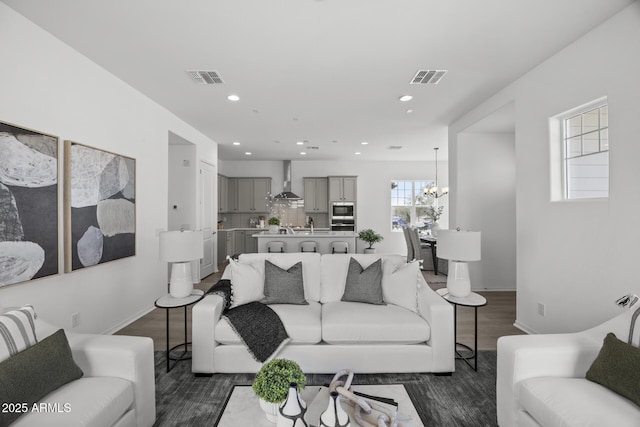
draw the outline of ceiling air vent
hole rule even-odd
[[[418,70],[412,80],[410,84],[438,84],[442,78],[447,72],[447,70]]]
[[[189,70],[185,70],[189,75],[196,83],[201,84],[209,85],[214,84],[225,84],[220,75],[217,71],[205,71]]]
[[[391,150],[399,150],[403,148],[403,146],[399,146],[395,145],[397,146],[389,146],[388,149]]]

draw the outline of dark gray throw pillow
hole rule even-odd
[[[382,284],[382,263],[380,258],[365,269],[353,258],[350,259],[344,294],[341,301],[358,302],[381,305],[386,305],[383,299]]]
[[[4,361],[0,363],[0,402],[27,403],[28,413],[34,404],[51,392],[68,383],[83,376],[83,372],[75,363],[64,331],[60,329],[52,335]],[[20,416],[24,412],[8,411],[10,412],[0,411],[0,426],[8,425]]]
[[[604,340],[601,350],[586,374],[587,379],[597,383],[630,400],[640,407],[640,349],[620,340],[612,333],[608,333]]]
[[[303,269],[302,262],[298,262],[286,270],[281,268],[265,259],[265,277],[264,292],[265,298],[260,301],[265,304],[290,304],[305,305],[309,303],[305,300],[303,281]]]

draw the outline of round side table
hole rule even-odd
[[[470,346],[457,342],[455,344],[455,353],[457,354],[457,358],[464,361],[477,372],[477,341],[478,329],[477,310],[478,308],[487,304],[486,298],[479,294],[472,292],[467,297],[455,297],[449,294],[447,288],[442,288],[435,291],[440,295],[440,296],[449,302],[454,305],[454,336],[457,341],[457,307],[459,306],[474,307],[474,346],[473,350]],[[471,353],[464,355],[458,351],[458,347],[461,347]],[[469,360],[474,359],[474,363],[472,366]]]
[[[192,343],[187,341],[187,307],[199,301],[204,298],[204,291],[195,288],[189,296],[182,298],[175,298],[168,294],[155,300],[155,306],[166,310],[166,347],[167,373],[180,361],[189,360],[192,358],[190,357],[185,357],[188,351],[188,347]],[[169,309],[184,307],[184,342],[170,348],[169,347]],[[185,346],[182,354],[176,357],[171,357],[171,352],[180,346]],[[172,360],[174,363],[170,364]]]

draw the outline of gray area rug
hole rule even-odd
[[[495,382],[496,374],[496,351],[479,351],[477,373],[462,361],[456,361],[456,371],[450,376],[437,376],[430,374],[355,374],[354,384],[404,384],[407,391],[425,426],[497,426]],[[234,385],[251,385],[255,374],[216,374],[211,377],[196,377],[192,374],[190,361],[179,362],[168,374],[166,370],[166,361],[164,352],[155,352],[157,422],[154,426],[215,426],[222,412]],[[333,375],[309,374],[307,378],[308,385],[321,385],[329,383]]]

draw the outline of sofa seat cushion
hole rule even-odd
[[[113,377],[83,377],[61,387],[46,396],[38,404],[42,405],[43,412],[31,411],[17,419],[11,427],[32,427],[60,425],[71,426],[112,426],[134,405],[134,392],[132,383],[124,379]]]
[[[309,305],[275,304],[269,305],[280,318],[291,340],[289,344],[315,344],[320,342],[322,337],[321,330],[321,305],[317,302],[313,301],[309,301]],[[215,340],[221,344],[234,345],[242,344],[240,338],[232,328],[227,320],[223,318],[216,324],[215,331]]]
[[[322,339],[329,344],[412,344],[423,343],[430,338],[430,326],[424,319],[417,314],[402,307],[390,304],[386,305],[375,305],[353,302],[334,301],[322,305]]]
[[[545,427],[594,426],[610,426],[623,427],[640,426],[640,407],[604,387],[583,378],[547,377],[528,378],[520,382],[520,402],[528,413],[540,424]]]

